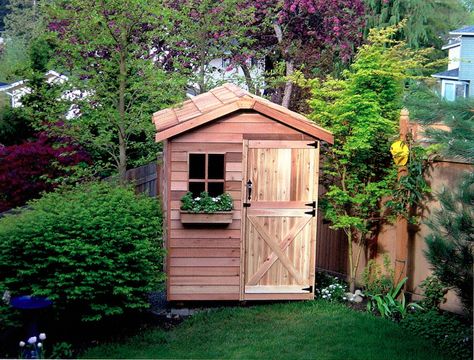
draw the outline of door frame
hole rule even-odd
[[[242,173],[241,196],[242,205],[241,212],[241,233],[240,266],[240,294],[239,296],[241,301],[250,300],[306,300],[314,298],[314,294],[316,250],[317,222],[318,205],[319,171],[319,140],[312,143],[308,140],[252,140],[244,139],[242,153]],[[314,170],[315,172],[313,182],[315,198],[315,215],[311,220],[310,256],[309,263],[310,282],[313,289],[309,292],[253,293],[245,293],[245,270],[247,258],[246,253],[246,238],[247,208],[243,205],[246,203],[247,191],[246,185],[248,174],[248,154],[249,146],[252,145],[251,148],[272,148],[281,149],[302,148],[303,143],[305,148],[313,147],[317,150],[314,161]]]

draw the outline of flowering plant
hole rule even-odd
[[[41,333],[37,336],[29,337],[27,341],[20,341],[19,344],[20,350],[20,354],[19,358],[30,359],[41,359],[45,358],[43,353],[44,351],[43,344],[46,337],[46,333]]]
[[[338,278],[334,276],[324,275],[321,274],[321,280],[319,285],[315,290],[316,297],[323,299],[327,301],[334,302],[338,301],[339,302],[347,300],[346,294],[347,290],[347,285],[343,281]]]
[[[201,192],[200,197],[193,198],[193,194],[190,192],[186,193],[181,199],[181,210],[193,213],[212,213],[220,211],[231,211],[233,208],[233,200],[230,194],[226,193],[215,197],[211,197],[208,192]]]

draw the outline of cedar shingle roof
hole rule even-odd
[[[332,133],[320,127],[305,117],[284,107],[271,102],[261,97],[251,94],[235,85],[228,83],[204,93],[196,96],[172,108],[168,108],[157,112],[153,114],[153,121],[158,132],[156,137],[156,141],[160,141],[172,137],[213,120],[239,110],[244,109],[252,109],[287,125],[328,142],[333,144],[333,138]]]

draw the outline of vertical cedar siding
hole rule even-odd
[[[294,129],[253,111],[239,111],[177,136],[165,142],[165,157],[169,165],[166,170],[168,175],[168,208],[166,240],[167,246],[168,300],[239,300],[240,292],[240,255],[242,195],[242,180],[246,181],[242,161],[243,139],[313,140],[314,139]],[[225,153],[225,191],[231,194],[234,200],[233,221],[228,227],[184,227],[180,221],[180,199],[187,192],[188,180],[188,156],[189,152]]]

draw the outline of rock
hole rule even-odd
[[[191,313],[190,309],[186,308],[181,308],[183,309],[171,309],[171,313],[172,315],[185,316],[190,316],[191,314]]]

